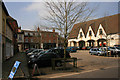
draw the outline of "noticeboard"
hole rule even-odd
[[[19,66],[21,62],[17,61],[16,61],[12,69],[8,78],[12,79],[14,76],[17,70],[17,69]]]

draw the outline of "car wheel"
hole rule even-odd
[[[100,56],[100,53],[96,54],[99,56]]]
[[[58,67],[62,66],[62,63],[61,62],[57,62],[56,65]]]
[[[89,54],[92,55],[92,53]]]

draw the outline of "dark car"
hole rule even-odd
[[[28,60],[28,67],[33,67],[35,63],[36,65],[37,63],[38,67],[40,67],[51,66],[51,62],[52,58],[59,58],[61,57],[56,54],[52,52],[48,52],[50,53],[45,53],[40,55],[36,58],[32,58],[29,62]],[[56,61],[55,64],[57,66],[61,66],[62,64],[61,63],[63,62],[59,61]]]
[[[36,49],[34,48],[30,48],[32,49],[27,49],[25,53],[27,54],[33,51],[34,50]]]

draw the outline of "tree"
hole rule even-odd
[[[64,58],[66,58],[66,49],[67,45],[66,47],[68,36],[74,24],[78,22],[83,22],[87,20],[95,10],[95,8],[93,9],[89,9],[91,8],[87,7],[88,3],[86,2],[76,2],[72,1],[68,2],[63,1],[65,2],[46,2],[45,5],[47,8],[47,10],[49,14],[46,18],[45,16],[44,19],[48,21],[54,25],[55,26],[54,28],[60,31],[60,35],[61,33],[64,37]]]

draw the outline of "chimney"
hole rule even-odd
[[[39,26],[37,29],[38,33],[40,29],[39,30]]]
[[[53,27],[53,32],[55,32],[55,29]]]

